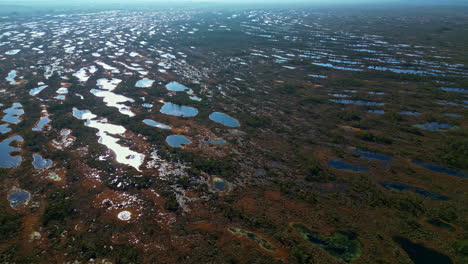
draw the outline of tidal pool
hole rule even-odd
[[[362,166],[349,164],[343,161],[338,160],[336,159],[332,159],[326,164],[329,166],[333,168],[338,170],[342,170],[354,172],[368,172],[368,168]]]
[[[357,238],[357,236],[351,233],[347,232],[339,231],[331,232],[329,236],[325,236],[323,233],[313,231],[308,228],[304,225],[300,223],[292,223],[291,225],[300,236],[315,246],[326,252],[339,260],[349,263],[360,257],[362,252],[362,246],[361,242]]]
[[[50,168],[53,164],[52,160],[44,159],[41,155],[37,154],[33,154],[33,159],[34,159],[32,163],[35,169],[39,169]]]
[[[10,153],[21,150],[17,148],[10,147],[10,143],[14,142],[15,141],[23,141],[23,138],[19,136],[15,136],[4,140],[4,141],[0,142],[0,167],[3,168],[11,168],[19,166],[21,164],[22,160],[21,156],[17,155],[18,156],[11,156]]]
[[[413,125],[416,127],[425,130],[432,131],[436,131],[441,132],[458,128],[457,126],[453,126],[448,124],[436,122],[429,122],[431,123],[419,124]]]
[[[32,128],[32,130],[38,132],[38,131],[42,131],[43,127],[49,123],[50,121],[50,120],[49,116],[44,116],[43,118],[42,116],[34,128]]]
[[[9,83],[11,85],[15,85],[16,83],[15,79],[17,76],[17,71],[13,70],[9,72],[7,77],[6,78],[6,79]]]
[[[466,173],[450,169],[445,168],[438,165],[433,164],[425,162],[414,160],[412,160],[411,163],[422,167],[426,169],[440,173],[446,174],[452,176],[454,176],[462,178],[468,178],[468,174]]]
[[[160,112],[164,114],[169,115],[183,117],[193,117],[197,115],[198,115],[198,110],[195,108],[186,106],[182,106],[171,103],[166,102],[161,109]]]
[[[158,128],[167,130],[171,129],[171,127],[157,122],[149,119],[147,119],[143,120],[144,123],[150,126]]]
[[[8,192],[10,193],[6,196],[10,204],[11,208],[16,209],[20,207],[25,206],[29,203],[31,196],[30,192],[14,187]]]
[[[172,147],[178,148],[182,148],[183,146],[184,145],[193,143],[191,141],[184,136],[178,135],[171,135],[166,138],[166,142]]]
[[[29,93],[31,96],[35,96],[39,94],[41,92],[49,86],[45,85],[42,85],[44,86],[40,86],[36,88],[31,89]]]
[[[229,116],[229,115],[223,113],[217,112],[212,112],[214,113],[210,114],[209,118],[213,121],[228,127],[240,127],[240,124],[238,120]]]
[[[385,104],[383,103],[374,102],[368,101],[354,100],[336,99],[331,99],[329,100],[336,103],[347,104],[359,105],[374,106],[381,106]]]
[[[151,85],[153,85],[155,81],[147,78],[143,78],[143,79],[138,81],[135,85],[137,88],[149,88],[153,86]]]
[[[388,190],[409,191],[411,191],[420,195],[427,197],[432,200],[437,201],[445,201],[450,200],[450,198],[446,196],[417,187],[407,185],[396,182],[389,181],[385,181],[379,183],[382,187]]]
[[[430,248],[425,247],[421,244],[415,243],[406,238],[397,236],[392,239],[398,244],[399,244],[408,255],[414,264],[453,264],[452,260],[447,256],[441,253]]]

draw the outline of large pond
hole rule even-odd
[[[17,124],[21,122],[21,121],[20,117],[24,114],[24,110],[22,109],[22,105],[19,103],[14,103],[11,107],[3,111],[3,112],[7,114],[3,117],[2,121],[12,124]]]
[[[209,117],[212,121],[216,122],[225,126],[232,127],[240,127],[240,124],[238,120],[226,114],[218,112],[213,112]]]
[[[160,112],[167,115],[177,116],[184,117],[193,117],[197,115],[198,115],[198,110],[195,108],[186,106],[182,106],[167,102],[166,101],[160,111]]]
[[[96,96],[102,98],[106,106],[117,108],[119,112],[130,117],[132,117],[136,115],[131,111],[129,107],[122,103],[128,102],[132,103],[135,102],[133,99],[126,97],[122,95],[116,94],[110,91],[104,90],[95,89],[91,89],[90,92]]]
[[[137,170],[139,170],[139,168],[143,163],[146,155],[133,151],[127,147],[119,144],[120,138],[127,130],[122,126],[112,124],[108,123],[106,119],[98,120],[91,120],[97,117],[88,110],[79,110],[73,107],[73,115],[79,119],[86,120],[85,126],[97,129],[99,131],[95,134],[99,137],[98,143],[104,145],[115,154],[117,162],[123,164],[133,167]]]
[[[42,169],[51,167],[53,164],[52,160],[44,159],[41,155],[37,154],[33,154],[33,159],[34,159],[32,163],[35,169]]]
[[[21,164],[22,160],[21,156],[17,155],[18,156],[11,156],[10,153],[21,150],[18,148],[14,148],[10,146],[11,143],[15,141],[23,141],[23,138],[19,136],[16,136],[6,139],[2,142],[0,142],[0,167],[3,168],[11,168],[19,166]]]
[[[368,170],[368,168],[361,166],[357,165],[353,165],[336,159],[332,159],[326,164],[329,166],[333,168],[338,170],[342,170],[354,172],[367,172]]]
[[[191,144],[192,142],[184,136],[178,135],[171,135],[166,138],[166,142],[172,147],[178,148],[182,148],[183,146],[187,144]]]
[[[392,239],[402,247],[414,264],[452,264],[453,262],[449,257],[441,253],[430,248],[428,248],[421,244],[415,243],[406,238],[397,236]]]

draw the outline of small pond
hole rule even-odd
[[[3,117],[2,121],[12,124],[17,124],[21,122],[21,121],[20,117],[24,114],[24,110],[22,109],[22,105],[19,103],[14,103],[11,107],[3,111],[3,112],[7,114]]]
[[[11,147],[10,144],[11,143],[15,141],[23,141],[23,138],[19,136],[15,136],[4,140],[3,142],[0,142],[0,167],[3,168],[11,168],[19,166],[21,164],[22,160],[21,156],[17,155],[18,156],[12,156],[9,154],[16,151],[20,151],[20,149]]]
[[[34,159],[32,163],[35,169],[42,169],[51,167],[53,164],[52,160],[44,159],[41,155],[37,154],[33,154],[33,159]]]
[[[166,85],[167,90],[171,91],[180,92],[184,92],[189,90],[191,89],[177,82],[170,82],[170,83]]]
[[[44,116],[43,118],[42,116],[34,128],[32,128],[32,130],[38,132],[36,131],[41,131],[45,125],[49,123],[50,121],[50,120],[49,116]]]
[[[353,152],[367,158],[380,160],[381,161],[391,161],[394,159],[391,157],[380,154],[373,153],[371,152],[358,149],[353,149]]]
[[[228,127],[240,127],[240,124],[238,120],[230,116],[223,113],[217,112],[212,112],[214,113],[210,114],[209,118],[213,121]]]
[[[178,135],[171,135],[166,138],[166,142],[172,147],[178,148],[182,148],[183,146],[184,145],[193,143],[191,141],[184,136]]]
[[[439,228],[442,228],[447,230],[451,232],[455,232],[456,230],[456,228],[450,224],[438,219],[429,218],[431,219],[427,219],[426,222],[430,224]]]
[[[153,86],[151,85],[153,85],[155,81],[147,78],[144,78],[140,80],[134,85],[138,88],[149,88]]]
[[[171,127],[157,122],[149,119],[147,119],[143,120],[144,123],[150,126],[158,128],[167,130],[171,129]]]
[[[343,161],[338,160],[336,159],[332,159],[326,164],[329,166],[333,168],[338,170],[342,170],[354,172],[368,172],[368,168],[362,166],[349,164]]]
[[[160,110],[161,113],[168,115],[183,117],[193,117],[197,115],[198,115],[198,110],[195,108],[186,106],[182,106],[171,103],[164,103],[163,107]]]
[[[433,164],[425,162],[414,160],[412,160],[411,163],[422,167],[426,169],[440,173],[446,174],[452,176],[454,176],[462,178],[468,178],[468,174],[466,173],[450,169],[445,168],[438,165]]]
[[[13,187],[7,196],[7,198],[10,204],[11,208],[15,209],[20,207],[25,206],[29,203],[31,196],[30,192],[14,187]]]
[[[11,85],[15,85],[16,83],[15,79],[17,76],[17,71],[13,70],[9,72],[7,77],[5,78],[9,83]]]
[[[448,124],[436,122],[429,122],[431,123],[419,124],[413,125],[416,127],[424,130],[435,131],[445,131],[454,129],[458,128],[457,126],[453,126]]]
[[[49,86],[45,85],[42,85],[44,86],[40,86],[36,88],[31,89],[29,93],[31,96],[35,96],[39,94],[41,92]]]
[[[358,105],[375,106],[381,106],[385,104],[383,103],[381,103],[369,101],[354,100],[338,99],[331,99],[329,100],[336,103],[347,104]]]
[[[417,187],[411,186],[396,182],[388,181],[383,181],[385,182],[380,182],[380,185],[386,189],[389,190],[407,191],[411,191],[420,195],[427,197],[432,200],[437,201],[446,201],[450,199],[449,197],[430,191]]]

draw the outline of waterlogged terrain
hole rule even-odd
[[[468,263],[467,251],[468,99],[468,23],[468,8],[443,6],[367,8],[326,8],[209,7],[189,4],[168,8],[159,5],[98,7],[96,3],[71,9],[51,7],[41,12],[16,11],[0,2],[0,196],[0,263],[198,263]]]

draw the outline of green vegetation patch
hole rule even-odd
[[[329,254],[338,259],[349,263],[360,257],[362,252],[362,245],[355,235],[351,233],[347,232],[340,231],[332,232],[330,236],[326,236],[321,233],[312,231],[304,225],[300,223],[292,223],[291,226],[300,234],[302,238],[308,241],[317,247],[325,251]]]
[[[275,247],[269,242],[261,236],[256,234],[249,231],[238,228],[228,228],[228,231],[235,235],[242,237],[245,237],[251,240],[256,243],[262,248],[268,251],[272,252],[276,252],[277,248]]]

